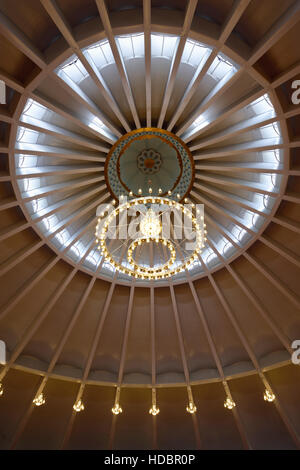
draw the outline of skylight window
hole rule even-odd
[[[267,138],[280,137],[280,133],[278,125],[276,122],[269,125],[262,127],[259,129],[263,138]]]
[[[17,142],[24,143],[37,143],[40,133],[32,130],[29,130],[20,126],[19,129],[19,131],[17,137]]]
[[[176,36],[171,36],[165,35],[151,34],[151,52],[152,56],[166,57],[169,58],[173,57],[173,56],[177,42],[180,39]]]
[[[20,154],[17,159],[16,166],[20,168],[31,168],[37,165],[37,156],[27,155]]]
[[[254,113],[258,115],[270,111],[274,110],[274,108],[272,104],[268,95],[269,94],[264,94],[263,96],[252,102],[249,106],[254,112]]]
[[[46,112],[47,112],[47,108],[35,101],[29,98],[22,114],[22,116],[24,115],[32,117],[38,119],[42,119]]]
[[[104,40],[85,49],[84,53],[86,57],[90,56],[90,57],[96,66],[99,70],[109,64],[114,63],[114,58],[108,41]]]
[[[143,57],[144,55],[144,35],[142,32],[141,34],[121,36],[117,38],[117,42],[121,51],[122,55],[124,59],[128,59],[136,57]]]
[[[201,114],[200,116],[196,118],[192,125],[194,131],[197,131],[205,127],[209,124],[209,121],[205,119]]]
[[[218,55],[214,60],[211,65],[208,71],[208,74],[216,80],[219,81],[225,77],[228,73],[232,71],[236,71],[236,68],[229,61],[224,59],[221,55]]]
[[[211,49],[197,42],[188,39],[186,42],[182,56],[181,61],[182,62],[186,63],[193,66],[194,67],[198,67],[200,63],[205,61],[211,53]]]
[[[89,127],[90,127],[97,131],[97,132],[101,132],[105,127],[104,123],[97,117],[96,117],[89,123]]]
[[[63,79],[69,78],[71,80],[75,83],[78,84],[88,76],[88,73],[79,59],[74,56],[73,56],[71,60],[70,59],[68,63],[66,63],[58,69],[57,74]]]

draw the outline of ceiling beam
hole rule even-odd
[[[7,17],[0,11],[0,28],[2,33],[13,45],[33,62],[41,69],[45,68],[47,64],[43,55],[28,38],[11,20]]]
[[[134,99],[131,87],[123,58],[120,52],[115,38],[106,6],[104,0],[95,0],[97,5],[100,17],[113,54],[114,58],[121,80],[124,91],[126,97],[134,120],[136,127],[140,129],[141,125]]]
[[[222,44],[225,44],[227,40],[233,31],[238,22],[252,0],[234,0],[233,4],[225,21],[222,27],[220,36],[218,41]]]
[[[248,62],[249,65],[252,65],[258,61],[263,55],[269,51],[271,47],[279,41],[300,19],[300,1],[296,0],[279,18],[271,27],[264,36],[260,39],[258,43],[254,48],[252,52],[251,56]]]
[[[144,34],[144,43],[145,65],[145,76],[146,98],[146,126],[151,128],[151,124],[152,114],[151,116],[152,108],[152,94],[151,71],[151,0],[143,0],[143,12]]]
[[[177,42],[171,64],[167,81],[165,89],[159,118],[157,127],[162,129],[163,125],[167,110],[174,87],[177,74],[186,42],[191,26],[195,11],[197,6],[198,0],[188,0],[182,31],[180,37]]]
[[[43,6],[51,18],[74,53],[79,59],[99,90],[101,94],[107,103],[128,133],[130,130],[130,126],[122,113],[117,103],[99,71],[93,62],[88,60],[86,55],[83,53],[75,39],[71,28],[63,14],[54,0],[40,0]]]

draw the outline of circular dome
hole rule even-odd
[[[0,107],[1,172],[0,177],[0,272],[1,280],[0,339],[6,343],[6,361],[0,368],[0,447],[33,448],[36,441],[40,448],[130,448],[136,444],[143,448],[294,448],[299,446],[298,394],[299,370],[291,361],[294,341],[300,336],[299,265],[299,107],[291,104],[292,83],[299,75],[299,49],[292,47],[299,35],[299,2],[194,0],[134,1],[128,3],[115,0],[41,0],[2,0],[0,8],[1,79],[6,83],[7,104]],[[170,191],[196,205],[203,204],[208,240],[201,254],[182,271],[167,279],[135,279],[108,263],[96,245],[97,207],[110,205],[120,196],[145,192],[150,183],[155,191],[162,190],[162,197]],[[147,211],[143,231],[144,235],[153,229],[161,244],[160,221]],[[174,244],[166,242],[166,265],[175,259]],[[138,247],[133,244],[127,262],[138,266]],[[154,257],[153,269],[161,269],[163,261]],[[152,255],[145,235],[142,248]]]
[[[94,239],[95,224],[91,224],[91,216],[99,204],[111,201],[105,183],[113,199],[131,192],[137,195],[139,187],[146,193],[150,181],[155,193],[161,188],[164,194],[171,190],[183,199],[188,195],[195,204],[204,204],[209,240],[200,260],[196,260],[189,268],[192,278],[198,278],[218,269],[234,259],[253,243],[266,227],[280,201],[280,195],[286,183],[286,167],[280,121],[270,95],[261,88],[258,98],[246,101],[224,119],[211,119],[223,97],[218,88],[225,89],[232,83],[238,92],[240,83],[251,79],[248,72],[241,73],[239,64],[221,53],[211,60],[212,46],[188,38],[182,53],[176,86],[169,90],[168,108],[163,105],[157,122],[166,125],[161,129],[140,127],[145,111],[136,107],[134,126],[139,122],[139,129],[126,133],[130,124],[126,118],[132,111],[132,106],[123,111],[121,122],[126,132],[120,137],[119,127],[110,120],[103,100],[91,108],[90,97],[94,96],[95,78],[91,73],[102,73],[110,84],[113,80],[116,65],[109,41],[105,38],[82,49],[85,67],[78,55],[73,55],[53,70],[49,70],[49,76],[56,75],[53,92],[63,86],[72,95],[75,110],[82,105],[82,93],[86,93],[84,103],[89,115],[77,120],[77,132],[65,131],[66,121],[60,132],[61,113],[40,100],[29,98],[20,114],[20,123],[16,134],[15,165],[20,201],[28,218],[40,235],[63,257],[87,272],[95,272],[104,279],[113,279],[116,268],[102,260],[96,248],[89,249]],[[211,62],[195,94],[203,99],[186,115],[180,100],[175,107],[176,97],[182,87],[180,80],[196,72],[206,60]],[[116,37],[116,42],[126,66],[139,68],[145,64],[144,45],[144,33]],[[159,66],[170,67],[178,36],[151,34],[151,65],[153,69]],[[160,154],[160,167],[153,166],[150,180],[149,171],[142,173],[137,163],[141,153],[149,148]],[[135,88],[145,89],[146,74],[135,75]],[[176,283],[187,282],[185,274],[180,272],[173,277]],[[127,284],[131,281],[122,273],[116,282]],[[84,138],[79,132],[78,125],[89,130]],[[42,75],[40,87],[49,80],[47,75]],[[155,119],[155,110],[151,109],[152,123]],[[164,78],[157,73],[157,82]],[[67,247],[74,236],[76,241]],[[57,191],[46,190],[55,186]],[[110,116],[116,111],[110,108]],[[95,141],[96,134],[100,142]]]

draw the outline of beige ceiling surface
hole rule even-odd
[[[0,448],[205,448],[299,448],[300,419],[299,406],[299,366],[290,364],[292,340],[300,338],[299,264],[300,183],[299,178],[300,106],[291,103],[291,83],[300,77],[299,48],[293,46],[300,23],[300,2],[291,0],[189,1],[147,1],[44,0],[0,1],[0,77],[7,85],[7,105],[0,105],[0,274],[1,278],[0,337],[7,344],[8,362],[0,371],[4,392],[0,399]],[[47,115],[32,127],[45,130],[39,142],[41,152],[35,165],[43,170],[39,186],[47,193],[46,213],[52,209],[63,225],[70,219],[70,235],[81,240],[87,250],[92,249],[96,203],[111,198],[102,177],[106,149],[113,143],[112,134],[126,134],[126,122],[130,129],[150,123],[180,134],[194,153],[197,177],[190,197],[196,202],[204,202],[208,229],[208,248],[216,260],[211,264],[203,257],[197,269],[170,283],[140,285],[96,268],[72,257],[39,226],[30,205],[35,198],[21,188],[17,137],[23,110],[29,98],[49,108]],[[150,33],[169,34],[207,44],[216,55],[222,53],[238,66],[235,78],[219,87],[206,74],[182,62],[176,71],[171,57],[141,58],[118,62],[118,52],[101,74],[110,91],[105,91],[91,71],[81,85],[70,87],[53,73],[57,67],[75,53],[80,56],[85,47],[109,37],[112,49],[116,37],[144,32],[149,41]],[[262,117],[249,124],[248,105],[267,92],[271,98],[280,131],[278,144],[262,142],[259,133],[266,122]],[[245,210],[256,214],[256,195],[269,193],[261,178],[266,173],[278,176],[267,211],[260,210],[261,224],[243,244],[234,235],[234,228],[245,224]],[[209,126],[190,135],[188,122],[198,108],[205,113]],[[109,137],[101,135],[87,124],[94,114],[108,120]],[[261,156],[270,146],[280,150],[280,162],[276,167]],[[117,386],[121,387],[122,416],[114,417],[111,412]],[[156,388],[160,413],[154,420],[149,414],[152,387]],[[185,410],[189,385],[198,411],[191,417]],[[237,406],[232,412],[223,407],[227,386]],[[277,397],[274,403],[265,403],[262,396],[267,383]],[[81,414],[72,412],[73,404],[81,393],[86,408]],[[46,397],[45,406],[33,407],[32,401],[39,389]],[[222,239],[232,247],[230,256],[220,249]],[[55,174],[44,172],[46,166],[60,167]],[[197,84],[186,99],[193,76]],[[61,149],[60,155],[50,155],[54,147]],[[77,159],[65,158],[69,150]]]

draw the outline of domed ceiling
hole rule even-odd
[[[49,424],[50,448],[68,448],[130,448],[135,442],[147,448],[221,448],[298,447],[300,423],[295,396],[283,386],[294,380],[299,388],[299,368],[291,364],[292,342],[300,337],[299,266],[299,105],[291,104],[292,82],[299,77],[299,53],[292,45],[300,23],[300,1],[216,0],[163,1],[31,0],[21,4],[15,0],[2,0],[0,7],[0,79],[6,83],[7,105],[0,105],[1,167],[0,269],[1,279],[0,339],[7,344],[7,361],[0,370],[1,391],[0,414],[23,396],[15,391],[24,383],[24,402],[3,432],[2,447],[32,448],[46,443],[33,432],[42,412],[45,420],[60,407],[59,397],[69,403],[59,437]],[[186,270],[166,279],[134,279],[108,263],[96,245],[97,207],[113,204],[120,197],[138,196],[147,192],[150,184],[155,194],[174,195],[183,202],[203,205],[208,239],[202,252]],[[126,438],[118,422],[137,422],[135,407],[145,415],[145,441]],[[103,418],[104,432],[110,436],[105,442],[85,441],[85,426],[95,430],[94,415]],[[165,439],[157,434],[161,422],[164,430],[175,408],[182,411],[174,415],[183,430]],[[249,401],[261,410],[256,425],[248,416]],[[222,423],[222,429],[216,437],[206,421]],[[150,423],[149,409],[161,411]],[[110,412],[121,406],[124,412],[117,417]],[[267,427],[272,428],[273,439],[264,437]]]

